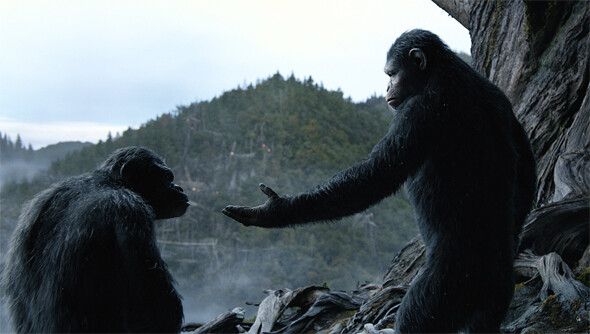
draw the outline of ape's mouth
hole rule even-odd
[[[393,107],[397,105],[398,104],[397,101],[399,101],[395,98],[389,98],[386,100],[389,105]]]
[[[169,213],[167,214],[161,215],[163,216],[158,218],[164,218],[170,218],[179,217],[185,214],[187,211],[190,205],[190,201],[188,200],[186,201],[180,201],[176,202],[174,208],[171,208]]]
[[[178,205],[180,206],[184,205],[186,207],[190,206],[190,201],[187,196],[187,198],[183,199],[178,201]]]
[[[188,209],[191,204],[191,202],[189,198],[187,196],[186,198],[182,198],[175,201],[174,202],[173,207],[175,208],[174,210],[178,212],[179,215],[181,215],[185,213]]]

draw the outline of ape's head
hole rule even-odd
[[[140,195],[153,209],[157,219],[161,219],[177,217],[183,215],[186,211],[189,205],[188,197],[184,193],[181,187],[173,183],[174,175],[170,168],[167,167],[161,158],[149,150],[139,147],[128,147],[117,150],[113,153],[110,158],[105,161],[100,169],[106,169],[120,177],[121,181],[125,187]]]
[[[387,103],[392,107],[396,108],[407,99],[423,92],[428,80],[431,75],[431,71],[438,61],[437,57],[443,57],[447,54],[448,48],[437,36],[427,31],[421,30],[413,30],[404,33],[396,40],[387,53],[387,59],[384,71],[389,77],[386,96]]]

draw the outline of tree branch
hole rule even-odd
[[[469,30],[470,27],[469,22],[469,12],[471,5],[468,0],[431,0],[450,15],[466,28]]]

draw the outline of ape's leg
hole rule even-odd
[[[500,325],[505,315],[495,315],[491,312],[484,311],[476,312],[471,320],[471,325],[469,325],[468,330],[469,333],[500,333]]]
[[[507,279],[503,280],[499,279],[493,282],[488,281],[485,287],[481,287],[482,291],[472,291],[472,296],[477,296],[474,305],[478,306],[473,309],[466,329],[471,333],[499,333],[501,324],[505,317],[512,298],[514,288],[513,279]]]
[[[426,269],[417,279],[404,298],[396,317],[396,331],[400,333],[445,333],[463,331],[468,331],[472,333],[498,333],[500,325],[506,314],[512,295],[514,286],[510,278],[501,279],[502,271],[476,277],[466,276],[464,272],[446,272],[446,278],[439,274],[445,270]]]
[[[439,333],[456,332],[462,328],[465,323],[458,314],[462,311],[455,309],[457,301],[463,299],[440,285],[443,284],[442,279],[434,275],[429,274],[425,271],[421,275],[413,284],[404,298],[397,314],[395,327],[397,333]]]

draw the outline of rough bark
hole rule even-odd
[[[467,0],[432,0],[435,4],[442,8],[451,16],[464,26],[465,28],[469,29],[469,11],[470,5]]]
[[[525,225],[522,232],[520,250],[524,251],[528,249],[532,250],[535,254],[548,254],[552,252],[557,252],[571,267],[580,260],[589,243],[590,227],[587,220],[590,216],[590,210],[587,199],[576,199],[547,205],[539,209],[533,211],[529,216],[528,221]]]
[[[590,57],[590,4],[584,1],[576,2],[481,1],[468,3],[470,33],[472,40],[472,56],[475,68],[501,88],[513,103],[514,111],[531,138],[538,165],[538,186],[537,201],[539,205],[582,196],[588,197],[590,190]],[[445,10],[447,2],[443,2],[440,6]]]
[[[422,236],[417,236],[404,247],[393,259],[384,277],[384,286],[409,285],[418,274],[425,262],[425,246],[421,237]]]
[[[551,253],[541,257],[534,255],[530,250],[525,253],[521,253],[515,264],[515,270],[519,277],[526,280],[516,286],[515,294],[510,307],[508,315],[503,324],[504,331],[509,333],[562,332],[580,333],[588,331],[589,325],[590,304],[589,300],[590,288],[578,281],[570,268],[557,253]]]
[[[236,308],[221,314],[212,320],[203,325],[199,324],[188,324],[183,327],[182,332],[191,332],[194,334],[217,333],[233,333],[244,332],[240,325],[241,325],[244,319],[245,311],[240,308]]]

